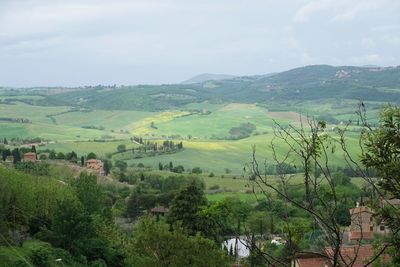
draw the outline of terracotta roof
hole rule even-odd
[[[293,258],[297,263],[299,267],[320,267],[331,266],[329,259],[328,259],[324,256],[318,253],[308,252],[310,253],[297,253]]]
[[[169,212],[169,209],[163,206],[159,206],[152,208],[150,211],[154,213],[165,213]]]
[[[366,244],[362,245],[341,246],[340,251],[341,257],[338,259],[347,266],[351,264],[354,261],[353,267],[364,267],[374,256],[374,249],[371,244]],[[332,262],[324,256],[320,254],[316,253],[300,253],[295,255],[292,259],[296,261],[300,267],[319,267],[332,266]],[[329,256],[333,256],[333,249],[329,246],[326,250],[326,254]],[[382,257],[384,262],[389,261],[390,257],[386,253]],[[366,266],[373,266],[370,264]]]
[[[352,267],[363,267],[373,258],[374,254],[374,249],[372,245],[370,244],[362,244],[364,245],[359,245],[345,246],[341,247],[340,251],[342,258],[341,260],[347,265],[350,265],[352,262],[354,260],[354,265],[353,263]],[[327,252],[329,256],[333,254],[333,252],[332,248],[327,248]],[[389,260],[389,256],[387,255],[383,255],[384,261],[388,261]],[[372,266],[372,264],[370,264],[366,266]]]

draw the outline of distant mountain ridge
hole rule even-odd
[[[42,105],[65,105],[97,109],[140,110],[156,111],[161,110],[180,109],[191,103],[207,101],[214,103],[255,103],[268,106],[274,105],[291,104],[295,105],[305,101],[318,101],[322,99],[345,99],[400,103],[400,67],[365,67],[345,66],[313,65],[293,69],[275,74],[247,76],[237,76],[226,79],[212,80],[211,85],[208,79],[216,76],[205,76],[206,79],[200,79],[193,83],[177,84],[125,86],[118,87],[114,86],[100,86],[84,88],[75,88],[63,89],[55,88],[32,90],[32,94],[39,94],[45,97],[37,102]],[[222,79],[227,76],[217,76]]]
[[[203,74],[197,75],[189,79],[182,82],[181,83],[181,84],[185,84],[200,83],[213,80],[214,81],[229,79],[235,78],[237,76],[225,74],[217,74],[205,73]]]

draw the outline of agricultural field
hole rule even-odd
[[[274,138],[273,128],[276,122],[282,125],[300,125],[300,121],[307,122],[306,114],[317,117],[319,110],[325,112],[338,120],[346,120],[354,116],[357,105],[357,101],[344,101],[333,103],[321,101],[320,105],[313,103],[298,105],[298,112],[288,110],[278,111],[274,109],[254,104],[234,103],[218,104],[207,102],[186,104],[181,110],[175,110],[156,112],[125,110],[104,110],[78,109],[67,106],[43,106],[31,105],[21,101],[41,99],[41,96],[20,95],[11,97],[2,96],[3,99],[14,99],[6,104],[0,103],[1,118],[21,118],[28,119],[29,123],[20,123],[4,121],[0,122],[0,138],[16,138],[39,137],[49,141],[48,145],[41,146],[40,149],[53,149],[65,153],[74,151],[80,155],[85,155],[92,151],[101,157],[115,152],[118,145],[124,144],[128,150],[137,145],[130,139],[139,136],[145,139],[160,143],[166,139],[172,139],[176,142],[183,142],[184,150],[180,152],[149,157],[125,159],[129,165],[142,164],[156,168],[160,162],[164,164],[172,162],[176,165],[181,165],[188,169],[199,167],[206,173],[224,174],[229,173],[241,175],[245,166],[252,161],[253,146],[255,147],[257,160],[262,163],[275,164],[272,158],[271,143],[274,139],[277,155],[283,157],[288,148],[279,140]],[[340,165],[344,164],[342,155],[337,148],[331,159],[333,165]],[[356,149],[357,143],[357,134],[353,133],[349,140],[349,147]],[[335,113],[334,105],[340,105],[348,107],[345,112]],[[239,139],[231,134],[235,131],[247,131]],[[378,111],[372,110],[368,115],[376,115]],[[301,111],[304,107],[308,108],[309,113]],[[251,126],[251,130],[243,129],[247,125]],[[328,131],[336,125],[328,125]]]

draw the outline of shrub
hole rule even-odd
[[[210,190],[216,190],[220,189],[220,186],[218,185],[212,185],[214,186],[210,186],[209,189]]]
[[[201,174],[202,173],[202,169],[199,167],[195,167],[192,169],[192,173],[199,174]]]

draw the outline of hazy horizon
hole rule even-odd
[[[50,86],[65,86],[69,87],[102,84],[110,85],[161,84],[178,83],[203,73],[215,73],[241,76],[273,73],[307,65],[326,64],[338,66],[348,65],[357,66],[371,65],[395,66],[400,64],[400,1],[392,0],[341,0],[225,1],[185,1],[177,0],[131,1],[123,0],[107,1],[103,0],[71,1],[30,0],[12,1],[4,0],[0,5],[0,86],[21,87]]]

